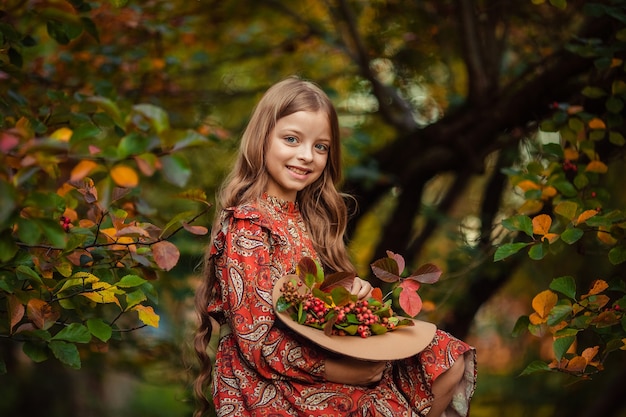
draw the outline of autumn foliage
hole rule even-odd
[[[605,44],[571,44],[571,49],[582,55],[594,57],[598,76],[581,89],[581,103],[564,105],[554,104],[553,116],[539,125],[539,135],[551,134],[559,140],[546,142],[538,140],[528,161],[506,171],[522,202],[516,213],[502,221],[501,226],[513,233],[514,239],[498,244],[493,261],[503,261],[524,251],[530,259],[538,261],[563,250],[563,245],[574,247],[582,257],[590,250],[605,254],[605,261],[616,268],[626,262],[626,212],[617,200],[612,198],[608,190],[611,175],[623,162],[620,156],[626,142],[624,135],[623,111],[626,94],[624,51],[625,53],[626,30],[622,30]],[[603,364],[611,353],[626,349],[626,285],[623,277],[618,273],[607,277],[579,277],[567,275],[554,278],[547,289],[536,295],[532,301],[532,314],[520,318],[515,329],[516,334],[527,328],[536,337],[552,336],[554,359],[550,362],[532,362],[522,374],[540,371],[556,371],[587,378],[603,369]],[[606,14],[619,18],[624,15],[619,6],[604,6],[595,4],[589,6],[588,13]],[[580,285],[591,280],[591,287]]]
[[[18,95],[19,84],[9,84],[4,109],[0,133],[0,258],[0,336],[16,343],[32,361],[40,362],[52,357],[73,368],[79,368],[85,350],[105,351],[111,341],[121,339],[122,333],[146,326],[159,327],[159,316],[155,310],[159,301],[153,283],[162,271],[169,271],[176,266],[181,253],[171,239],[178,232],[204,235],[208,229],[193,223],[210,205],[202,191],[185,188],[191,170],[183,151],[208,144],[207,138],[192,130],[179,130],[171,127],[168,115],[164,110],[151,104],[119,104],[109,98],[95,94],[70,94],[60,91],[50,91],[36,103]],[[57,13],[49,19],[48,32],[57,42],[63,44],[85,32],[97,38],[96,28],[88,17],[78,14],[87,3],[75,2],[76,10],[52,6],[46,11]],[[33,40],[6,24],[1,29],[3,62],[0,73],[5,79],[19,78],[23,48]],[[188,200],[190,209],[169,219],[162,219],[145,191],[161,183],[159,198]],[[7,364],[0,357],[0,372],[6,372]]]

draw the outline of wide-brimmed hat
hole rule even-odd
[[[360,359],[375,361],[404,359],[419,353],[429,345],[435,335],[436,327],[433,323],[412,319],[414,325],[400,327],[381,335],[375,335],[364,338],[357,336],[326,335],[323,330],[300,324],[292,318],[288,312],[276,312],[277,317],[289,328],[297,333],[329,351]],[[278,300],[282,294],[283,285],[286,280],[295,277],[291,275],[282,277],[275,283],[272,294],[273,304],[275,309]]]

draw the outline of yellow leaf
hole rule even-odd
[[[531,190],[536,190],[541,188],[539,184],[536,183],[529,180],[524,180],[515,185],[518,187],[523,191],[525,192]]]
[[[564,150],[564,159],[571,161],[573,161],[578,160],[579,156],[579,152],[576,149],[569,147],[565,149]]]
[[[583,223],[590,218],[594,216],[598,213],[596,210],[587,210],[585,211],[579,215],[575,222],[575,226],[576,225]]]
[[[139,318],[144,324],[157,328],[159,327],[159,323],[160,317],[156,314],[151,306],[145,306],[140,304],[133,307],[133,310],[137,310]]]
[[[37,327],[41,329],[46,330],[52,326],[60,316],[60,312],[54,310],[52,306],[43,300],[39,299],[30,299],[27,304],[27,316],[33,323]]]
[[[534,214],[540,211],[543,207],[543,202],[536,200],[527,200],[518,208],[518,212],[519,214],[528,215]]]
[[[135,170],[127,166],[123,165],[117,165],[111,169],[110,175],[114,182],[119,186],[125,188],[132,188],[138,185],[139,181],[139,178]]]
[[[551,226],[552,220],[550,216],[545,214],[542,214],[537,216],[532,219],[533,233],[539,235],[544,235],[548,234]]]
[[[540,318],[545,322],[549,313],[556,304],[558,299],[556,294],[550,290],[544,290],[535,296],[532,301],[532,306],[535,311]]]
[[[103,282],[97,282],[92,285],[92,292],[83,292],[79,294],[89,299],[94,302],[102,304],[114,303],[119,306],[120,306],[119,300],[117,299],[116,294],[118,292],[117,288],[107,283]]]
[[[50,137],[61,141],[68,142],[72,136],[73,132],[72,130],[66,127],[65,127],[58,129],[52,133]]]
[[[88,175],[92,170],[99,165],[93,161],[87,160],[81,160],[72,170],[70,180],[73,181],[77,181],[82,179]]]
[[[589,121],[588,125],[590,129],[605,129],[606,127],[604,121],[599,118],[594,118]]]
[[[596,160],[594,160],[589,163],[585,169],[586,172],[591,172],[605,174],[608,170],[608,169],[607,165],[600,161]]]
[[[626,350],[626,338],[624,338],[621,340],[623,344],[620,348],[620,350]]]
[[[617,241],[611,234],[606,227],[602,226],[600,226],[597,235],[598,240],[608,245],[614,245],[618,242]]]

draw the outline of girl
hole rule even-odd
[[[428,348],[413,357],[394,362],[372,362],[337,356],[313,345],[279,324],[274,313],[271,294],[274,282],[285,274],[294,273],[297,262],[305,255],[317,259],[327,271],[354,271],[344,246],[347,212],[343,197],[335,188],[341,177],[339,131],[336,112],[328,97],[313,83],[290,77],[272,86],[258,103],[244,132],[235,167],[223,185],[218,200],[218,210],[205,263],[206,277],[196,297],[196,306],[200,316],[200,325],[195,338],[195,347],[202,368],[194,387],[201,404],[195,416],[200,417],[211,407],[204,391],[212,380],[214,405],[218,416],[430,416],[467,416],[475,382],[474,349],[439,329]],[[214,369],[206,350],[214,326],[220,325],[220,339]],[[356,277],[350,291],[362,298],[369,294],[372,286]]]

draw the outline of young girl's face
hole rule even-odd
[[[269,181],[265,191],[270,195],[289,201],[295,201],[297,192],[303,189],[317,180],[322,174],[326,165],[332,139],[328,116],[323,112],[300,111],[281,118],[277,122],[269,137],[269,144],[265,158],[266,168],[269,174]]]

